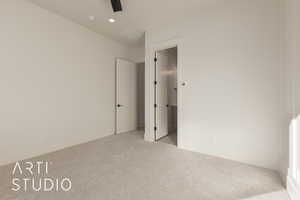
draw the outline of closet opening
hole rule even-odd
[[[171,144],[177,146],[177,118],[178,114],[177,103],[177,89],[178,91],[177,84],[177,47],[156,51],[155,56],[155,71],[154,69],[155,77],[154,98],[155,105],[154,103],[155,139],[156,141]]]

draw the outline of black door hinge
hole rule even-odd
[[[154,130],[155,131],[157,131],[157,127],[155,125]]]
[[[157,81],[154,81],[154,85],[157,85]]]
[[[154,62],[157,62],[157,58],[154,58]]]
[[[154,104],[154,107],[157,108],[157,104]]]

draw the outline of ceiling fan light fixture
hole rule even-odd
[[[114,23],[115,21],[115,19],[111,18],[107,20],[111,23]]]
[[[121,0],[111,0],[112,7],[114,12],[117,12],[122,11],[122,7]]]

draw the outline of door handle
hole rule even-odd
[[[119,104],[117,104],[117,107],[123,107],[123,105]]]

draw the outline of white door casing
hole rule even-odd
[[[182,110],[182,92],[183,86],[180,86],[184,83],[182,76],[182,54],[183,38],[179,37],[175,37],[177,38],[173,38],[148,45],[145,52],[146,56],[145,57],[145,131],[144,140],[152,142],[156,141],[155,140],[155,132],[153,127],[155,126],[155,111],[153,108],[155,101],[155,84],[153,84],[155,80],[155,62],[154,60],[156,52],[165,49],[177,47],[177,119],[177,145],[179,148],[183,148],[182,141]]]

